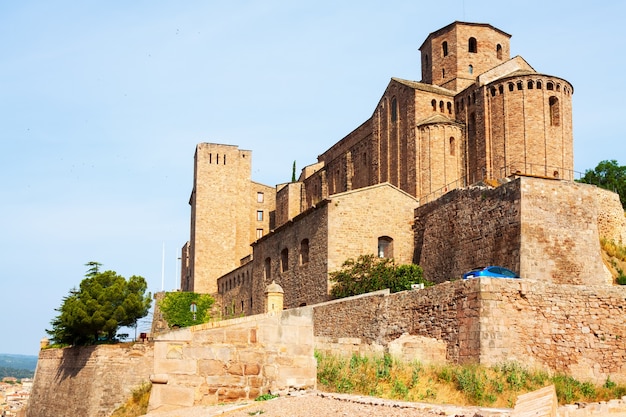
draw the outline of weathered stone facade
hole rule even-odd
[[[264,312],[264,288],[274,280],[285,290],[284,307],[291,308],[328,301],[328,273],[339,268],[346,259],[355,258],[362,254],[376,254],[381,240],[388,244],[386,256],[392,257],[399,263],[412,263],[414,250],[411,225],[413,217],[412,211],[417,207],[416,199],[388,184],[381,184],[334,195],[294,218],[252,244],[253,256],[249,262],[218,279],[218,291],[226,316],[256,314]]]
[[[371,252],[372,242],[360,241],[359,229],[376,228],[376,213],[387,203],[368,205],[369,218],[359,217],[359,209],[338,217],[342,221],[316,224],[309,213],[337,195],[382,184],[390,184],[418,200],[423,206],[452,190],[480,182],[490,183],[515,175],[573,180],[573,146],[571,97],[574,88],[564,79],[538,73],[521,57],[510,57],[510,35],[488,24],[455,22],[430,34],[421,46],[422,82],[392,78],[369,119],[318,157],[318,162],[303,169],[298,181],[272,188],[250,182],[250,153],[229,145],[199,144],[197,148],[191,218],[191,241],[185,248],[181,278],[183,290],[216,293],[221,279],[220,293],[236,288],[232,281],[245,282],[237,269],[249,262],[254,262],[248,287],[224,299],[225,314],[248,314],[261,311],[255,298],[268,283],[262,267],[266,258],[277,260],[278,243],[269,251],[269,241],[261,242],[270,231],[275,242],[287,240],[288,257],[299,251],[298,247],[311,233],[320,234],[317,229],[327,227],[328,250],[322,274],[336,269],[349,257]],[[525,261],[518,252],[508,253],[494,246],[491,257],[484,257],[484,263],[505,263],[517,270]],[[310,285],[310,276],[296,278],[315,295],[306,300],[300,295],[288,295],[296,286],[286,289],[286,307],[323,300]],[[351,216],[362,223],[348,239],[340,243],[352,247],[334,258],[341,245],[334,245]],[[456,277],[467,263],[458,260],[451,267]],[[261,209],[253,198],[262,192],[266,199]],[[457,229],[458,235],[466,237],[475,231]],[[303,220],[308,212],[306,228],[292,225]],[[285,272],[270,265],[271,276]],[[373,202],[383,198],[370,193]],[[388,218],[404,215],[398,210]],[[421,255],[407,259],[415,263]],[[397,247],[399,238],[391,235]],[[299,229],[298,237],[290,236]],[[467,259],[476,258],[468,252]],[[445,258],[438,263],[450,263]]]
[[[587,285],[612,285],[611,276],[602,263],[599,241],[601,237],[616,240],[626,231],[623,210],[616,194],[598,190],[596,187],[569,181],[528,177],[521,177],[495,188],[484,185],[454,190],[435,201],[415,210],[415,262],[422,266],[425,276],[436,283],[458,278],[472,268],[494,264],[503,266],[518,272],[522,277],[556,283]]]
[[[235,146],[206,143],[197,144],[194,160],[194,185],[189,202],[191,207],[191,233],[190,242],[183,247],[183,256],[181,272],[181,288],[186,291],[193,291],[203,293],[213,293],[217,291],[216,278],[238,267],[243,259],[250,256],[250,243],[269,231],[273,224],[276,197],[275,188],[250,181],[251,165],[251,151],[240,150]]]
[[[316,349],[346,355],[388,351],[411,335],[414,342],[437,347],[439,342],[445,345],[447,361],[455,363],[479,363],[489,366],[507,362],[517,362],[529,367],[571,375],[577,379],[603,384],[609,376],[612,381],[626,382],[626,310],[624,306],[626,286],[585,286],[551,283],[527,279],[515,280],[482,278],[474,280],[448,282],[424,289],[390,294],[385,291],[313,306]],[[405,343],[397,352],[398,357],[404,355],[412,345]]]

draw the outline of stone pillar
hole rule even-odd
[[[265,294],[266,305],[265,306],[265,312],[279,312],[283,310],[283,306],[284,292],[281,286],[272,281],[272,283],[266,287]]]

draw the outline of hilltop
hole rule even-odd
[[[6,377],[27,378],[31,378],[34,376],[34,372],[36,368],[38,357],[31,355],[5,354],[0,354],[0,379]]]

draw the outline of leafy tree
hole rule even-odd
[[[56,311],[60,312],[57,317],[51,321],[52,329],[45,331],[51,336],[52,342],[56,344],[79,345],[95,344],[101,341],[115,341],[115,337],[119,328],[126,326],[136,326],[137,321],[148,314],[151,304],[151,298],[150,293],[146,294],[147,284],[144,278],[139,276],[132,276],[127,280],[113,271],[98,272],[100,264],[94,262],[86,264],[89,268],[78,289],[73,288],[63,300],[62,304]]]
[[[331,290],[331,297],[336,298],[341,298],[389,288],[392,293],[411,289],[411,284],[423,283],[427,286],[435,285],[431,282],[423,279],[421,266],[415,265],[396,265],[393,259],[380,258],[371,255],[360,255],[357,260],[349,259],[344,262],[340,270],[330,273],[330,279],[335,283]]]
[[[604,160],[599,163],[594,170],[586,170],[584,175],[578,182],[593,184],[605,189],[616,192],[619,195],[622,206],[626,209],[626,166],[620,166],[616,160]]]
[[[186,327],[207,322],[210,320],[210,310],[214,303],[214,299],[210,295],[191,292],[170,292],[165,294],[164,298],[160,300],[158,304],[164,318],[170,327],[177,326],[182,327]],[[192,303],[195,303],[195,320],[194,313],[191,309]]]

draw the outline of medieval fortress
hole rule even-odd
[[[339,268],[346,259],[368,254],[394,258],[399,263],[415,263],[423,266],[426,278],[439,283],[457,278],[472,267],[496,264],[510,268],[526,278],[558,283],[587,284],[611,284],[611,278],[600,259],[598,235],[626,242],[622,210],[617,200],[608,205],[599,197],[605,192],[573,182],[572,85],[560,77],[538,73],[521,56],[510,57],[510,35],[488,24],[455,22],[430,34],[421,46],[422,82],[392,78],[369,119],[318,157],[318,162],[304,168],[297,181],[271,187],[251,181],[251,152],[229,145],[202,143],[196,147],[193,189],[191,195],[191,237],[183,249],[182,290],[216,294],[225,317],[264,313],[264,289],[275,280],[284,290],[284,307],[291,308],[328,301],[328,273]],[[618,227],[611,226],[611,215],[592,213],[594,208],[614,214]],[[535,198],[546,204],[535,205]]]
[[[600,238],[626,244],[626,219],[617,194],[573,181],[572,85],[562,78],[537,72],[521,56],[510,57],[510,35],[488,24],[455,22],[430,34],[421,46],[421,82],[392,78],[369,119],[318,157],[318,162],[304,168],[296,181],[271,187],[251,181],[251,152],[232,145],[201,143],[196,147],[191,207],[191,239],[182,247],[181,290],[214,294],[223,320],[170,331],[156,320],[153,324],[154,343],[41,350],[28,417],[47,415],[108,416],[141,381],[151,380],[150,410],[255,399],[261,393],[316,386],[314,349],[340,354],[388,352],[411,361],[494,364],[513,361],[601,384],[608,380],[626,383],[626,286],[615,285],[602,257]],[[386,290],[339,300],[329,300],[329,273],[340,268],[345,260],[364,254],[393,258],[398,264],[418,263],[434,287],[391,294]],[[459,279],[468,269],[494,264],[515,270],[523,279]]]

